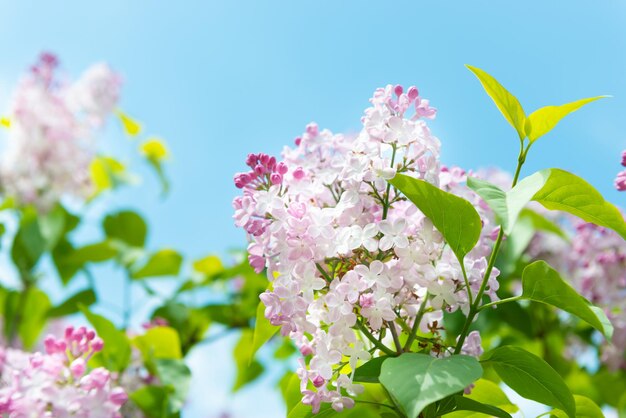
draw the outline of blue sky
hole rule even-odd
[[[152,226],[150,240],[154,246],[170,245],[193,257],[243,246],[244,235],[232,226],[230,201],[237,192],[232,185],[232,174],[242,169],[246,153],[262,151],[276,154],[312,121],[335,131],[358,131],[360,116],[374,88],[390,83],[415,84],[440,112],[432,128],[443,144],[443,162],[470,168],[498,165],[511,170],[517,153],[516,136],[463,65],[468,63],[489,71],[518,97],[527,110],[601,94],[614,95],[577,113],[536,144],[525,169],[526,174],[544,167],[562,167],[585,177],[615,203],[624,203],[625,196],[612,190],[612,181],[619,168],[619,154],[626,145],[626,7],[621,1],[552,1],[496,2],[487,0],[438,2],[405,1],[367,2],[362,0],[274,1],[187,1],[183,2],[110,0],[98,2],[67,0],[60,2],[24,0],[0,2],[0,98],[4,104],[16,79],[42,49],[58,52],[67,71],[76,75],[92,62],[105,60],[124,75],[127,82],[121,107],[145,123],[147,131],[166,138],[175,156],[168,168],[174,188],[168,200],[157,199],[156,186],[122,192],[111,204],[137,208],[146,214]],[[238,398],[228,397],[222,383],[232,371],[222,362],[207,363],[208,348],[192,359],[196,365],[203,364],[206,384],[196,392],[206,404],[192,406],[188,417],[205,417],[218,414],[222,407],[235,409],[243,417],[274,418],[279,404],[265,387],[254,387]],[[226,357],[229,340],[212,350]],[[102,137],[120,136],[119,130],[112,126]]]

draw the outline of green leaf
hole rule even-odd
[[[486,354],[481,362],[493,366],[495,371],[506,384],[523,397],[564,410],[570,418],[575,418],[576,407],[574,399],[570,391],[560,375],[542,359],[535,355],[530,353],[519,347],[509,346],[502,346]]]
[[[491,98],[502,114],[513,128],[517,131],[520,141],[526,137],[525,126],[525,122],[526,118],[525,113],[518,99],[504,88],[496,79],[484,71],[469,65],[465,65],[469,70],[473,72],[480,82],[487,93]]]
[[[171,417],[168,406],[169,406],[169,398],[172,389],[168,387],[163,387],[151,385],[144,386],[129,395],[129,399],[149,418],[167,418]]]
[[[359,382],[378,383],[382,365],[390,356],[380,356],[382,357],[377,357],[370,360],[359,367],[355,371],[353,382]]]
[[[57,318],[73,314],[80,311],[80,305],[87,306],[91,306],[96,302],[97,298],[94,290],[90,288],[78,292],[67,299],[59,305],[48,310],[47,314],[48,318]]]
[[[30,287],[23,296],[19,303],[23,304],[21,311],[21,319],[16,321],[19,322],[19,336],[24,346],[29,349],[33,347],[38,340],[41,333],[46,323],[47,318],[46,316],[47,312],[50,307],[50,302],[48,296],[44,292],[39,289],[34,287]]]
[[[511,190],[505,193],[493,185],[479,179],[468,179],[468,185],[478,193],[492,208],[506,233],[510,234],[524,206],[531,200],[538,202],[548,209],[565,211],[586,221],[612,229],[626,240],[626,223],[620,211],[613,205],[605,200],[599,192],[583,179],[563,170],[553,168],[539,171],[523,179]]]
[[[86,318],[94,328],[97,334],[104,342],[103,350],[94,357],[100,357],[102,362],[109,370],[116,371],[123,371],[129,364],[131,357],[131,347],[130,342],[126,335],[123,331],[118,330],[112,322],[102,316],[89,311],[86,307],[82,306],[80,308]]]
[[[94,186],[94,190],[91,197],[92,199],[104,191],[114,189],[124,184],[132,183],[134,180],[133,176],[128,173],[124,164],[111,157],[103,156],[98,156],[92,160],[89,170],[91,180]]]
[[[183,355],[184,355],[197,343],[201,341],[209,328],[211,322],[209,316],[204,310],[196,308],[191,308],[181,303],[170,301],[161,307],[155,310],[152,316],[154,318],[158,317],[167,320],[169,325],[178,331]]]
[[[528,299],[557,307],[567,312],[580,318],[604,334],[606,338],[610,340],[613,332],[613,327],[608,319],[602,310],[591,305],[585,298],[580,295],[567,283],[562,279],[558,272],[551,267],[546,261],[539,260],[529,265],[524,269],[522,277],[522,285],[523,287],[522,298]]]
[[[188,366],[180,359],[167,358],[162,358],[155,361],[157,375],[162,385],[171,387],[172,391],[169,397],[170,403],[169,410],[173,412],[177,412],[181,410],[185,403],[189,389],[191,378],[191,372]]]
[[[466,398],[485,404],[494,406],[508,413],[512,413],[516,412],[520,409],[511,402],[501,388],[494,382],[485,379],[481,379],[476,382],[469,395],[466,395]],[[457,411],[445,416],[449,418],[477,418],[484,417],[484,414],[466,411]]]
[[[280,382],[280,388],[281,392],[287,411],[290,411],[300,403],[302,399],[302,395],[300,391],[300,385],[301,381],[297,374],[292,372],[287,372],[283,377]]]
[[[242,331],[242,334],[240,339],[233,350],[233,354],[237,370],[235,382],[232,390],[235,392],[247,384],[253,381],[260,376],[264,369],[262,365],[258,361],[254,360],[250,362],[252,345],[253,334],[251,330],[247,329]]]
[[[151,361],[157,359],[181,359],[182,355],[179,336],[177,331],[171,327],[157,326],[149,329],[142,335],[135,337],[133,340],[134,345],[139,349],[143,357],[147,361]]]
[[[477,360],[472,357],[461,355],[455,355],[445,358],[435,358],[425,354],[415,353],[405,353],[398,357],[386,359],[382,365],[380,377],[380,381],[390,394],[396,403],[409,418],[416,418],[429,405],[448,396],[463,390],[469,385],[481,377],[482,369]]]
[[[586,397],[578,395],[574,395],[576,406],[576,418],[604,418],[605,416],[599,406],[590,399]],[[561,410],[556,409],[551,411],[551,415],[560,418],[567,418],[567,414]]]
[[[194,271],[201,273],[208,276],[212,276],[219,273],[223,272],[225,270],[223,265],[219,257],[215,255],[210,255],[200,259],[193,262],[193,267]]]
[[[92,263],[103,262],[111,259],[118,254],[118,248],[115,247],[111,241],[107,240],[104,241],[87,245],[77,249],[70,253],[64,258],[64,262],[68,264],[72,264],[77,266],[81,266],[86,263]]]
[[[256,352],[278,332],[279,328],[271,324],[269,320],[265,316],[265,307],[262,302],[259,302],[256,312],[256,317],[254,329],[252,349],[250,355],[250,363],[254,358]]]
[[[530,209],[526,208],[521,211],[519,218],[522,219],[528,219],[536,231],[547,232],[556,235],[560,237],[565,241],[569,241],[569,237],[567,235],[560,226],[545,217],[534,211]]]
[[[140,133],[142,128],[141,124],[121,110],[117,109],[115,113],[118,117],[126,134],[130,136],[136,136]]]
[[[132,272],[131,277],[134,279],[140,279],[150,277],[175,276],[178,275],[183,259],[181,255],[176,251],[171,249],[162,249],[152,254],[145,265]]]
[[[558,169],[548,169],[535,173],[547,179],[544,186],[533,196],[533,200],[538,202],[548,209],[565,211],[584,220],[613,230],[626,240],[626,223],[620,211],[613,205],[605,200],[601,194],[591,185],[579,177],[566,171]]]
[[[543,107],[533,112],[527,119],[525,125],[525,131],[531,143],[535,142],[538,138],[548,133],[566,116],[576,111],[583,106],[587,104],[600,99],[610,97],[608,96],[596,96],[598,97],[587,98],[558,106],[549,106]]]
[[[25,211],[18,230],[13,240],[11,251],[11,256],[14,263],[22,274],[30,272],[36,265],[46,249],[46,241],[40,229],[36,213],[32,211]]]
[[[136,212],[128,210],[124,210],[113,214],[107,215],[103,222],[103,228],[108,238],[121,240],[131,246],[138,247],[144,247],[147,233],[147,225],[143,218]]]
[[[478,417],[483,416],[487,416],[503,418],[511,418],[511,415],[505,411],[497,407],[491,405],[485,404],[467,397],[457,395],[447,400],[442,401],[442,404],[446,402],[444,411],[438,411],[437,415],[444,415],[447,417],[457,416],[458,417],[465,417],[474,415]],[[455,415],[455,411],[462,411],[459,415]],[[472,411],[471,415],[464,411]]]
[[[425,181],[413,178],[399,173],[389,182],[398,189],[422,211],[431,221],[444,238],[462,264],[464,256],[473,249],[479,238],[482,226],[480,217],[471,203],[450,193],[441,190]]]
[[[46,213],[39,216],[38,218],[39,230],[46,243],[46,249],[49,250],[53,249],[66,231],[66,213],[67,213],[61,205],[56,205],[53,209]]]

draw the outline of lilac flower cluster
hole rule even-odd
[[[318,411],[322,403],[330,403],[337,412],[350,407],[363,387],[352,382],[358,364],[381,352],[419,350],[446,356],[448,348],[438,338],[443,312],[469,309],[463,269],[430,220],[386,182],[399,173],[427,181],[444,189],[469,197],[479,205],[479,200],[463,183],[467,175],[460,169],[442,167],[439,162],[440,142],[430,131],[425,120],[434,118],[436,113],[427,100],[420,97],[416,87],[388,86],[376,90],[362,118],[362,130],[356,135],[335,134],[310,123],[303,135],[295,139],[295,147],[284,147],[281,161],[264,154],[250,154],[246,161],[251,171],[235,175],[235,185],[244,192],[233,200],[235,224],[247,232],[250,242],[248,247],[250,263],[259,273],[266,268],[271,287],[261,295],[268,320],[293,340],[303,355],[298,371],[304,403]],[[484,216],[485,231],[479,244],[464,260],[469,285],[477,292],[487,266],[486,255],[497,232],[484,204],[477,208]],[[464,354],[479,355],[481,351],[479,333],[472,333],[463,348]],[[408,329],[421,334],[419,347],[404,346]],[[486,293],[495,301],[498,270],[493,270]]]
[[[45,340],[45,352],[28,353],[17,349],[0,348],[0,376],[3,384],[0,388],[0,414],[6,414],[10,417],[45,417],[116,418],[121,417],[120,409],[127,400],[125,390],[116,385],[112,373],[101,367],[88,371],[87,361],[103,348],[103,343],[94,332],[83,327],[78,328],[68,327],[62,340],[49,335]]]
[[[114,109],[118,102],[121,86],[121,77],[104,64],[97,64],[88,69],[75,83],[61,82],[57,74],[59,60],[52,54],[42,54],[39,60],[21,81],[14,95],[8,119],[10,124],[8,146],[0,165],[0,182],[5,193],[16,198],[21,204],[33,204],[44,210],[50,207],[64,195],[86,198],[92,191],[89,168],[95,149],[93,138],[94,132]]]

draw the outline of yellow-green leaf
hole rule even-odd
[[[115,113],[119,118],[126,133],[131,136],[137,136],[141,131],[141,124],[120,110],[117,110]]]
[[[10,118],[6,117],[0,117],[0,126],[3,126],[4,128],[9,129],[11,126],[11,122]]]
[[[180,339],[176,330],[170,327],[158,326],[148,329],[144,335],[137,336],[133,340],[134,345],[139,349],[146,360],[167,359],[178,359],[182,358],[182,354],[180,346]]]
[[[89,169],[90,175],[94,188],[93,197],[104,191],[116,188],[119,184],[128,183],[133,179],[128,175],[125,165],[113,158],[105,156],[98,156],[92,160]]]
[[[596,96],[598,97],[587,98],[558,106],[549,106],[543,107],[533,112],[527,119],[525,125],[525,131],[531,143],[535,142],[538,138],[548,133],[566,116],[574,112],[583,106],[592,102],[610,96]]]
[[[222,272],[224,269],[223,265],[219,257],[214,255],[210,255],[200,259],[193,262],[193,269],[197,272],[210,276]]]
[[[522,140],[526,137],[525,128],[525,113],[518,99],[508,91],[493,77],[481,69],[469,65],[465,65],[469,70],[473,72],[480,82],[487,93],[492,99],[502,114],[511,125],[518,133],[520,140]]]
[[[598,405],[588,398],[580,395],[574,395],[576,406],[576,418],[604,418],[604,415],[602,411],[598,406]],[[551,411],[551,416],[559,418],[567,418],[567,414],[559,409],[554,409],[556,410]]]
[[[170,155],[169,151],[164,141],[159,138],[154,137],[148,139],[141,144],[140,149],[141,153],[148,159],[158,161],[162,161],[168,159]]]

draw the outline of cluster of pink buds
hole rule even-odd
[[[283,162],[277,162],[276,158],[263,153],[258,154],[249,154],[246,160],[246,164],[252,169],[248,173],[237,173],[234,178],[235,184],[237,188],[267,189],[272,185],[282,185],[284,175],[288,172],[288,166]]]
[[[75,329],[71,326],[66,328],[63,339],[58,339],[52,335],[48,335],[44,341],[46,353],[50,355],[59,354],[66,355],[70,370],[75,378],[81,377],[85,372],[87,368],[86,363],[94,354],[102,350],[104,344],[102,339],[98,338],[93,330],[87,330],[85,326]]]
[[[614,182],[615,188],[619,191],[625,191],[626,189],[626,170],[623,170],[617,174],[616,178]],[[626,167],[626,150],[622,152],[622,156],[621,165],[625,167]]]
[[[96,336],[95,332],[84,327],[67,327],[63,338],[47,337],[44,342],[46,353],[30,353],[19,350],[0,348],[0,378],[4,384],[0,388],[0,416],[19,417],[68,417],[91,418],[121,418],[120,410],[128,398],[125,390],[115,384],[114,375],[108,370],[102,367],[88,370],[87,363],[92,356],[103,349],[103,341]]]
[[[403,86],[398,84],[393,87],[394,95],[385,94],[386,100],[385,105],[393,112],[402,117],[408,109],[413,105],[415,109],[415,115],[411,118],[414,120],[421,118],[434,119],[437,111],[435,108],[430,107],[429,100],[420,98],[418,89],[414,86],[410,86],[406,91]]]

